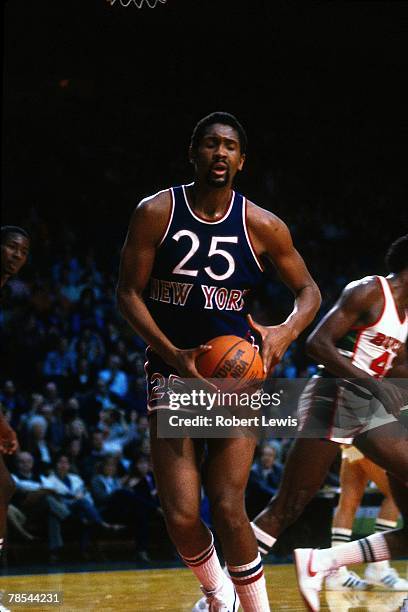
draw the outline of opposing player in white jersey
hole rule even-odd
[[[408,234],[392,243],[385,259],[390,273],[386,278],[376,276],[368,277],[350,284],[344,289],[338,301],[308,339],[308,353],[324,366],[323,372],[308,383],[299,403],[300,432],[288,456],[279,491],[264,510],[256,517],[252,524],[261,553],[266,554],[283,531],[297,519],[307,504],[319,490],[339,449],[339,444],[352,442],[370,459],[387,470],[394,498],[405,521],[402,529],[385,534],[377,533],[358,543],[352,543],[324,551],[300,550],[296,552],[300,589],[310,610],[319,610],[319,592],[323,575],[313,573],[322,569],[335,569],[344,565],[362,561],[371,562],[397,557],[408,552],[408,430],[400,420],[401,408],[408,403],[406,394],[401,388],[383,379],[386,374],[396,378],[408,379],[408,363],[405,343],[408,332]],[[309,575],[310,563],[313,570]]]
[[[332,375],[343,378],[336,381],[336,390],[330,435],[332,440],[345,435],[354,438],[354,445],[373,461],[386,469],[393,495],[404,520],[402,529],[374,534],[361,540],[324,550],[302,549],[295,551],[299,586],[309,610],[319,610],[319,593],[324,575],[345,565],[362,562],[378,562],[406,555],[408,551],[408,432],[402,421],[402,408],[408,404],[406,390],[382,379],[387,375],[408,379],[408,366],[406,344],[408,333],[408,234],[391,244],[386,260],[391,274],[387,277],[368,277],[346,287],[338,303],[328,314],[309,339],[309,352],[323,364]],[[301,409],[303,413],[302,427],[307,431],[310,406],[316,416],[327,402],[327,387],[313,381],[310,385]],[[347,335],[351,346],[346,345]]]

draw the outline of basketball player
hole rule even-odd
[[[19,227],[15,226],[3,226],[1,229],[1,289],[9,279],[18,273],[27,260],[30,247],[30,240],[26,231]],[[15,452],[18,446],[16,434],[6,420],[0,409],[0,554],[3,547],[6,528],[8,504],[15,490],[15,485],[5,465],[3,458],[3,454],[11,454]]]
[[[382,532],[396,528],[399,516],[399,511],[393,499],[388,479],[385,471],[367,458],[354,446],[344,446],[342,452],[342,461],[340,473],[340,495],[337,509],[334,515],[332,525],[332,546],[337,546],[351,541],[353,522],[368,482],[373,481],[384,496],[380,509],[375,522],[375,532]],[[398,575],[397,571],[389,565],[388,559],[384,561],[369,563],[365,570],[364,580],[360,578],[355,572],[349,571],[345,565],[332,573],[325,579],[325,589],[335,591],[366,590],[375,585],[391,591],[408,591],[408,581]]]
[[[408,331],[408,234],[392,243],[386,257],[386,264],[390,273],[387,278],[376,276],[363,278],[346,286],[337,302],[307,340],[310,355],[325,366],[323,374],[310,380],[299,402],[300,435],[311,436],[297,438],[288,456],[278,493],[254,521],[253,526],[260,550],[265,555],[282,532],[299,517],[306,505],[319,490],[338,451],[339,443],[352,443],[371,460],[387,470],[393,496],[405,522],[402,530],[373,534],[361,543],[344,544],[333,549],[312,552],[308,549],[297,551],[299,586],[310,610],[319,610],[318,590],[321,586],[322,576],[319,571],[314,578],[308,574],[307,563],[311,560],[312,571],[323,569],[336,569],[346,564],[361,561],[371,562],[386,560],[403,554],[407,549],[407,518],[408,430],[399,420],[401,407],[408,404],[405,392],[383,379],[388,372],[394,377],[408,378],[408,359],[405,345]],[[334,376],[357,380],[359,384],[338,384]],[[346,438],[341,423],[349,419],[350,437]],[[336,428],[336,421],[340,421],[340,426]]]
[[[212,516],[233,583],[223,573],[214,548],[213,535],[199,518],[203,440],[157,438],[157,411],[169,408],[167,384],[169,377],[200,378],[195,362],[198,355],[211,348],[206,344],[210,338],[227,334],[248,338],[251,332],[248,323],[262,335],[264,365],[266,373],[281,358],[289,345],[313,319],[320,304],[320,294],[301,257],[294,247],[287,226],[279,219],[232,190],[235,174],[244,167],[247,136],[236,118],[226,113],[213,113],[200,121],[193,131],[189,155],[195,174],[193,183],[164,190],[144,200],[136,207],[122,252],[118,290],[118,302],[121,311],[135,331],[148,343],[146,368],[147,372],[152,455],[158,489],[169,533],[183,560],[198,577],[211,611],[238,609],[237,593],[245,612],[265,612],[269,610],[262,564],[244,506],[244,494],[256,442],[251,438],[211,439],[207,440],[206,486],[211,505]],[[257,325],[247,314],[245,298],[263,279],[262,256],[273,262],[283,281],[295,293],[295,306],[287,320],[280,325],[269,327]]]

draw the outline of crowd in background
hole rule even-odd
[[[2,370],[0,405],[18,435],[20,450],[8,463],[18,488],[9,511],[11,537],[30,541],[37,536],[47,541],[50,562],[58,562],[64,550],[64,537],[77,539],[82,555],[87,557],[92,539],[111,534],[130,536],[136,557],[144,562],[149,560],[149,532],[152,522],[163,522],[151,465],[144,368],[145,345],[120,316],[115,303],[116,261],[109,267],[101,265],[92,249],[77,254],[68,240],[59,256],[54,244],[48,246],[53,255],[48,264],[41,255],[36,259],[37,233],[44,224],[34,228],[31,261],[20,277],[11,279],[4,290],[1,316]],[[288,441],[264,440],[253,468],[248,487],[249,506],[258,511],[277,489]],[[296,344],[290,348],[273,375],[281,377],[310,376],[316,369]],[[270,280],[264,288],[265,294],[257,297],[252,304],[259,318],[268,317],[268,301],[285,294]],[[207,499],[203,496],[202,517],[211,523]]]

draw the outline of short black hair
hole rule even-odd
[[[11,234],[18,234],[23,236],[30,241],[30,237],[27,231],[22,228],[18,226],[11,225],[1,226],[1,243]]]
[[[245,130],[235,116],[226,112],[217,111],[210,114],[201,119],[196,125],[193,131],[191,139],[191,148],[196,151],[200,142],[208,126],[213,125],[217,123],[233,127],[237,132],[239,140],[241,153],[244,154],[247,148],[247,136]]]
[[[407,268],[408,268],[408,233],[393,242],[389,248],[386,255],[385,262],[389,272],[394,273],[398,273]]]

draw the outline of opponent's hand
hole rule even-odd
[[[203,382],[204,385],[212,391],[216,390],[215,386],[207,381],[198,371],[196,365],[196,360],[198,356],[205,352],[209,351],[212,347],[208,345],[201,345],[191,349],[175,349],[171,365],[177,370],[181,378],[190,378],[197,379]]]
[[[401,408],[407,404],[407,395],[406,390],[384,380],[379,380],[373,379],[370,383],[369,389],[372,393],[382,404],[387,412],[397,418],[400,416]]]
[[[13,454],[18,448],[18,443],[16,434],[14,431],[9,425],[3,416],[0,420],[0,452],[4,454]]]
[[[264,326],[257,323],[253,320],[249,313],[247,317],[248,322],[252,329],[259,333],[262,339],[262,356],[265,375],[268,375],[273,367],[279,363],[294,338],[292,330],[285,324],[274,326]]]

